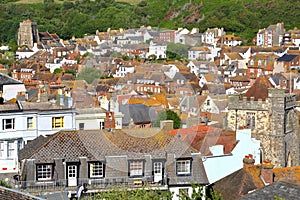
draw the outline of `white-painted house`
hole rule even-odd
[[[202,158],[208,179],[210,184],[215,182],[240,169],[243,168],[243,158],[247,155],[252,154],[255,160],[255,164],[260,164],[260,158],[261,154],[260,149],[260,141],[257,140],[251,137],[251,129],[244,129],[242,130],[237,130],[236,135],[236,139],[237,143],[235,147],[230,154],[224,154],[223,149],[223,145],[217,145],[209,147],[210,151],[212,152],[212,156],[203,156]]]
[[[158,58],[166,58],[167,45],[163,43],[156,43],[150,42],[149,50],[146,55],[146,56],[148,59],[150,55],[155,55],[157,59]]]
[[[74,109],[58,105],[48,102],[30,102],[10,101],[0,104],[0,173],[18,172],[18,151],[28,142],[42,135],[44,136],[53,134],[61,130],[75,130],[75,113]],[[70,99],[63,97],[68,101]]]
[[[0,91],[5,102],[6,101],[16,97],[18,93],[25,93],[26,91],[25,85],[22,82],[12,78],[4,74],[0,74]]]

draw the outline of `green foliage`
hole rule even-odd
[[[172,60],[181,60],[183,58],[187,58],[188,56],[188,49],[191,48],[187,45],[182,44],[178,43],[178,44],[173,43],[169,43],[167,46],[167,58],[171,59]]]
[[[180,199],[185,200],[200,200],[204,199],[211,200],[223,200],[223,197],[215,191],[211,189],[209,192],[209,194],[206,194],[204,193],[205,187],[202,186],[198,184],[195,184],[191,183],[192,189],[192,193],[191,197],[185,192],[181,190],[180,191],[179,195],[177,195]]]
[[[165,192],[158,190],[147,190],[143,188],[140,189],[128,190],[128,188],[122,187],[111,187],[113,188],[109,188],[107,192],[102,192],[97,194],[93,199],[100,200],[125,200],[123,199],[130,200],[162,200],[166,199],[167,200],[172,198],[172,194],[169,192]]]
[[[285,200],[285,198],[281,198],[276,195],[274,196],[274,200]]]
[[[158,117],[155,123],[154,122],[154,127],[160,127],[160,121],[165,120],[173,120],[173,128],[176,129],[180,128],[181,126],[181,119],[179,117],[174,111],[170,110],[162,110],[162,111],[158,113]]]
[[[7,187],[8,188],[12,188],[12,186],[11,186],[4,181],[5,180],[0,180],[0,186]]]
[[[101,71],[97,69],[90,67],[86,67],[81,70],[81,71],[78,75],[77,79],[81,80],[85,80],[86,82],[90,84],[91,83],[96,79],[100,78],[101,74]]]
[[[75,76],[77,72],[75,71],[77,70],[69,69],[65,71],[65,73],[72,74],[74,76]]]
[[[56,68],[53,73],[56,74],[60,74],[62,71],[62,69],[60,68]]]
[[[208,28],[217,27],[224,27],[225,31],[229,32],[233,32],[237,35],[241,36],[245,43],[251,43],[252,39],[260,28],[265,28],[272,24],[279,22],[284,22],[286,30],[292,29],[296,26],[300,27],[300,4],[295,1],[288,3],[283,0],[270,1],[264,0],[260,1],[254,0],[195,0],[191,1],[175,0],[143,0],[135,4],[131,4],[133,0],[121,0],[124,2],[118,2],[111,0],[87,0],[65,1],[46,0],[28,4],[24,1],[20,2],[6,0],[0,2],[0,9],[1,13],[0,20],[0,43],[8,43],[12,40],[16,40],[19,23],[24,20],[30,19],[38,24],[38,30],[42,32],[45,31],[58,34],[62,39],[69,39],[73,36],[78,37],[82,37],[86,34],[94,34],[96,30],[105,31],[109,28],[115,29],[122,28],[136,28],[142,25],[175,29],[178,27],[188,27],[186,28],[199,27],[201,33]],[[183,56],[173,51],[169,51],[170,57]],[[187,19],[195,18],[197,19],[191,21]]]

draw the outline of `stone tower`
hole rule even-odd
[[[26,20],[22,22],[21,21],[20,26],[18,32],[18,46],[22,46],[25,45],[31,48],[34,46],[34,43],[37,43],[39,40],[38,34],[37,23],[33,22],[30,20]]]
[[[296,98],[294,94],[285,93],[284,89],[273,89],[266,76],[261,76],[256,81],[251,88],[250,87],[243,97],[239,96],[229,96],[227,122],[228,128],[232,130],[236,130],[239,128],[249,128],[253,131],[251,136],[261,141],[262,160],[268,159],[278,167],[292,166],[299,165],[299,128],[297,122],[297,118],[294,110],[295,108]]]

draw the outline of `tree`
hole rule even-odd
[[[60,68],[56,68],[53,73],[56,74],[60,74],[62,71],[62,69]]]
[[[11,186],[4,181],[2,180],[0,180],[0,186],[6,187],[9,188],[13,188]]]
[[[172,193],[168,191],[169,192],[166,192],[158,190],[147,190],[143,188],[139,189],[131,190],[129,190],[125,187],[112,187],[107,190],[107,192],[102,192],[97,194],[95,198],[96,199],[105,199],[124,200],[122,199],[131,200],[153,200],[168,199],[172,199]]]
[[[212,200],[221,200],[223,199],[222,195],[221,195],[215,191],[211,189],[210,188],[209,193],[208,195],[204,193],[204,187],[200,185],[198,185],[191,183],[192,189],[193,190],[192,193],[191,197],[186,193],[182,191],[181,190],[179,195],[177,195],[180,199],[189,200],[201,200],[205,198],[205,199]]]
[[[167,48],[167,57],[170,59],[176,59],[178,60],[183,58],[187,58],[188,56],[189,45],[182,44],[178,43],[179,44],[175,43],[168,43]]]
[[[86,67],[81,70],[81,71],[78,75],[77,79],[82,80],[88,81],[86,82],[90,84],[95,80],[93,79],[97,79],[100,78],[101,74],[101,71],[91,67]]]
[[[181,119],[179,117],[174,111],[170,110],[162,110],[158,115],[158,117],[155,123],[154,124],[155,127],[160,127],[160,121],[165,120],[173,120],[173,128],[176,129],[180,128],[181,126]]]

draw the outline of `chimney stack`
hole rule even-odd
[[[160,122],[160,128],[166,130],[172,130],[173,128],[173,122],[174,124],[173,120],[163,120],[161,121]]]
[[[248,154],[248,156],[247,154],[243,160],[243,167],[245,168],[246,167],[250,167],[254,166],[255,161],[252,154]]]
[[[266,185],[268,185],[272,183],[273,183],[273,172],[274,164],[270,163],[272,162],[268,160],[264,160],[266,161],[263,161],[261,168],[261,177]]]

